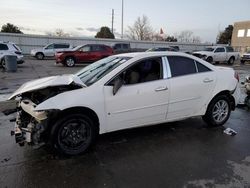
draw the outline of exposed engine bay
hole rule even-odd
[[[23,93],[16,97],[18,101],[16,110],[11,111],[18,113],[16,118],[14,131],[11,132],[12,135],[15,135],[16,141],[21,147],[26,143],[39,147],[48,141],[49,128],[49,124],[50,120],[58,114],[58,110],[44,111],[35,111],[36,106],[50,98],[55,96],[61,93],[73,90],[82,88],[82,86],[73,83],[69,85],[57,86],[44,88],[39,90],[31,91]]]

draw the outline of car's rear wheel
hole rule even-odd
[[[212,100],[208,106],[206,114],[202,117],[203,119],[208,125],[213,126],[221,126],[224,124],[225,124],[229,117],[231,112],[231,107],[230,102],[227,96],[225,95],[219,95]]]
[[[230,65],[234,64],[235,58],[234,57],[230,57],[229,61],[228,59],[228,64]]]
[[[75,66],[75,59],[72,57],[68,57],[65,59],[65,63],[67,67],[71,67]]]
[[[66,115],[63,119],[59,120],[55,125],[52,130],[51,137],[52,143],[55,149],[59,152],[63,154],[70,155],[76,155],[85,152],[90,146],[94,141],[97,135],[97,128],[93,120],[87,116],[82,114],[69,114],[71,115]]]
[[[39,52],[40,53],[38,53],[34,56],[39,60],[43,60],[44,58],[44,54]]]

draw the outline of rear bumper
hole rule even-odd
[[[239,85],[238,83],[234,91],[231,93],[234,98],[235,102],[235,106],[237,106],[239,104],[241,96],[241,90]]]

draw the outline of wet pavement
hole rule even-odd
[[[232,114],[230,118],[224,127],[214,128],[207,127],[200,118],[192,118],[187,120],[154,126],[121,131],[102,135],[98,138],[97,143],[92,147],[88,153],[79,156],[67,158],[55,154],[49,147],[45,147],[35,150],[28,146],[20,147],[15,144],[14,138],[10,136],[10,131],[13,127],[13,123],[8,122],[12,115],[6,117],[0,112],[0,187],[117,187],[121,188],[148,187],[250,187],[250,112],[243,108],[237,108]],[[58,65],[54,65],[52,61],[44,61],[28,60],[24,65],[20,65],[17,73],[6,73],[0,72],[0,94],[7,95],[14,90],[21,84],[28,80],[44,76],[58,74],[75,72],[84,66],[80,66],[73,68],[68,68]],[[238,70],[242,80],[246,74],[250,74],[250,65],[237,65],[233,67]],[[223,133],[223,130],[229,127],[233,129],[238,133],[234,136],[230,136]],[[0,102],[0,111],[7,108],[13,104]]]

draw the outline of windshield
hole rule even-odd
[[[98,61],[84,68],[75,74],[76,75],[77,75],[86,86],[88,86],[94,83],[99,80],[117,67],[125,62],[130,59],[132,58],[130,57],[123,57],[111,56],[104,59]]]
[[[208,47],[209,48],[205,48],[204,51],[210,51],[210,52],[214,51],[214,48]]]
[[[78,49],[82,47],[82,45],[78,45],[80,46],[77,46],[72,49],[73,51],[77,51]]]

